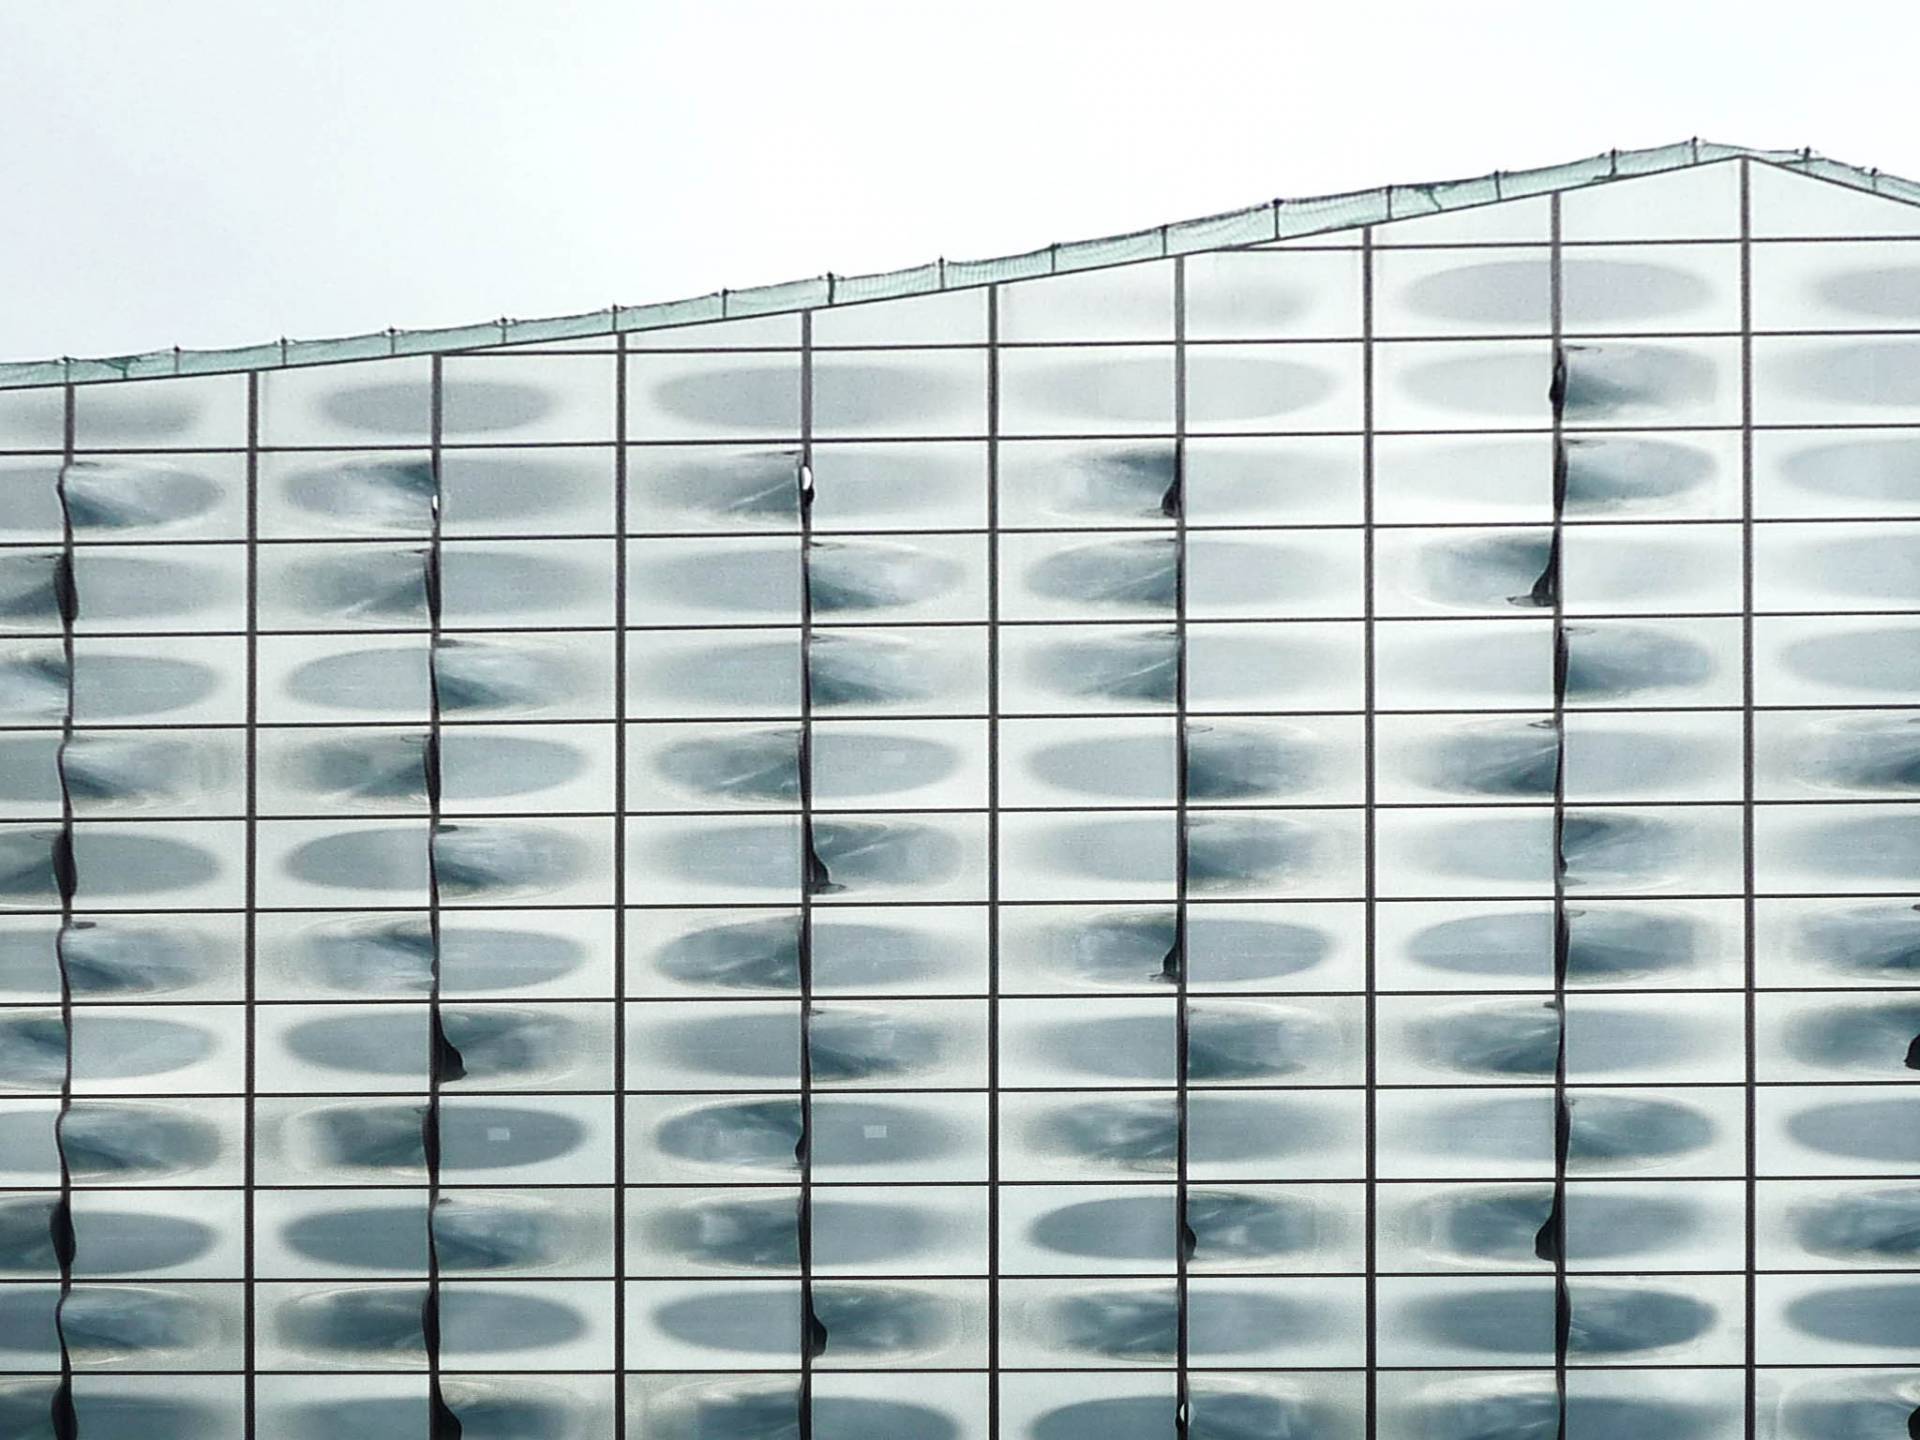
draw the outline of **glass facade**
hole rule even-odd
[[[0,389],[0,1434],[326,1440],[1538,1440],[1544,1436],[1815,1440],[1902,1433],[1920,1402],[1920,1098],[1920,911],[1920,207],[1759,156],[1478,190],[1290,238],[1187,227],[1109,242],[1098,265],[818,304],[810,291],[689,323],[284,366]]]

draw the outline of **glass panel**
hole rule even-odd
[[[1002,342],[1126,340],[1171,340],[1173,333],[1173,268],[1172,261],[1115,266],[1073,275],[1051,276],[1004,286],[999,293],[999,334]]]
[[[343,447],[425,445],[431,441],[432,415],[431,361],[423,356],[388,361],[268,372],[260,376],[260,442],[263,447]]]
[[[1771,424],[1904,424],[1920,418],[1920,340],[1905,338],[1809,338],[1762,336],[1753,341],[1753,379],[1755,412]]]
[[[1375,517],[1382,523],[1439,523],[1465,521],[1503,521],[1545,523],[1552,519],[1553,461],[1550,435],[1456,438],[1417,435],[1384,435],[1375,442]]]
[[[832,352],[816,355],[813,364],[813,423],[816,433],[825,438],[856,436],[984,436],[987,428],[987,359],[985,350],[889,350]]]
[[[1920,320],[1920,248],[1902,241],[1783,242],[1753,246],[1754,324],[1757,330],[1912,330]]]
[[[1194,525],[1338,524],[1359,522],[1362,512],[1361,448],[1352,437],[1292,437],[1278,440],[1195,438],[1186,442],[1183,497],[1186,515]]]
[[[798,436],[801,422],[801,368],[797,356],[759,355],[640,354],[628,357],[627,436],[632,441],[757,438]]]
[[[901,299],[832,306],[812,313],[813,344],[817,347],[872,345],[983,344],[986,339],[986,289],[979,288]]]
[[[1194,431],[1315,431],[1359,428],[1361,407],[1361,347],[1349,343],[1282,346],[1218,345],[1188,347],[1186,368],[1187,424]]]
[[[0,448],[23,450],[60,450],[64,444],[65,392],[59,388],[0,391]]]
[[[1397,218],[1376,226],[1375,244],[1388,246],[1544,243],[1549,237],[1550,221],[1548,201],[1543,197],[1531,197],[1496,203],[1485,203],[1450,212]],[[1396,188],[1396,201],[1405,193]]]
[[[1600,333],[1740,330],[1740,252],[1736,245],[1638,246],[1610,245],[1566,250],[1562,255],[1563,325],[1566,333]]]
[[[444,362],[441,385],[441,426],[443,443],[513,443],[563,441],[609,442],[614,438],[615,360],[602,356],[489,357],[451,358]]]
[[[1088,347],[1003,351],[1000,363],[1000,421],[1002,433],[1012,435],[1166,433],[1172,430],[1174,403],[1174,367],[1171,347]]]
[[[247,444],[248,409],[247,382],[244,375],[154,382],[135,386],[82,386],[75,389],[75,444],[78,449],[179,448],[244,448]]]
[[[816,531],[978,528],[985,526],[988,452],[985,443],[815,444],[812,453],[815,493],[811,513]]]
[[[1782,430],[1761,431],[1754,436],[1755,512],[1764,517],[1910,515],[1920,511],[1920,432],[1893,429],[1813,430]]]
[[[1762,163],[1750,166],[1752,229],[1756,238],[1920,236],[1920,207],[1869,194],[1826,180],[1795,174],[1776,166]]]
[[[1740,232],[1740,161],[1709,164],[1662,174],[1625,179],[1571,191],[1561,197],[1561,232],[1564,241],[1731,240]]]
[[[1201,253],[1185,259],[1186,336],[1190,340],[1236,339],[1351,338],[1360,334],[1360,267],[1357,253],[1336,251],[1283,253],[1269,250]]]
[[[1376,329],[1381,336],[1501,334],[1549,334],[1551,317],[1551,255],[1545,248],[1507,247],[1490,254],[1462,249],[1398,251],[1377,255],[1374,262]]]
[[[1458,430],[1520,427],[1547,428],[1551,420],[1548,398],[1553,362],[1550,343],[1543,341],[1448,341],[1375,345],[1376,426],[1384,430]]]
[[[1176,479],[1175,452],[1170,440],[1144,440],[1120,442],[1074,441],[1003,441],[998,447],[1000,520],[1008,527],[1056,527],[1066,525],[1166,525],[1168,498]]]
[[[1756,528],[1754,539],[1754,605],[1756,610],[1899,611],[1920,609],[1920,527],[1911,523],[1884,522],[1877,524],[1774,524]]]
[[[1724,425],[1740,423],[1742,358],[1736,337],[1699,340],[1580,340],[1566,344],[1565,424],[1571,428]]]

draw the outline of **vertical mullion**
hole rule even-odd
[[[797,949],[799,996],[799,1193],[796,1214],[800,1294],[798,1440],[812,1440],[813,1363],[817,1325],[813,1296],[812,1231],[812,1178],[813,1108],[810,1033],[813,989],[813,894],[822,869],[813,840],[813,716],[811,663],[813,624],[810,569],[812,538],[812,315],[802,312],[800,389],[801,449],[797,481],[800,632],[800,722],[797,752],[797,777],[799,793],[799,876],[800,910]]]
[[[257,933],[258,697],[259,373],[247,376],[246,536],[246,664],[244,785],[246,807],[243,936],[245,1007],[243,1103],[243,1323],[245,1436],[256,1434],[256,1142],[255,1120],[257,1076]]]
[[[987,856],[987,1196],[987,1440],[1000,1440],[999,1384],[1000,1354],[999,1278],[1000,1268],[999,1137],[1000,865],[999,634],[999,286],[987,288],[987,494],[986,498],[987,588]]]
[[[429,538],[425,567],[427,623],[428,729],[422,758],[427,806],[426,845],[427,924],[429,947],[427,1102],[423,1134],[426,1175],[426,1289],[422,1325],[428,1380],[428,1433],[432,1440],[448,1440],[459,1435],[459,1426],[443,1395],[441,1362],[441,1270],[435,1222],[441,1183],[441,1087],[443,1079],[456,1078],[460,1070],[444,1031],[442,1017],[442,935],[441,892],[437,847],[442,805],[441,760],[441,701],[438,668],[443,596],[442,551],[443,513],[442,499],[443,359],[437,354],[431,360]]]
[[[1570,954],[1570,936],[1565,883],[1567,638],[1566,634],[1564,568],[1566,462],[1563,430],[1567,381],[1564,336],[1562,213],[1559,194],[1550,197],[1550,320],[1552,375],[1549,397],[1552,431],[1550,452],[1551,530],[1547,570],[1552,609],[1552,729],[1555,745],[1552,803],[1552,1007],[1556,1022],[1552,1107],[1553,1139],[1553,1189],[1548,1219],[1543,1229],[1554,1263],[1554,1388],[1560,1432],[1566,1432],[1568,1411],[1567,1379],[1572,1310],[1567,1265],[1567,1172],[1571,1135],[1567,1064],[1567,979]]]
[[[1188,973],[1189,811],[1187,612],[1188,608],[1185,471],[1185,444],[1187,371],[1184,256],[1173,260],[1174,340],[1174,422],[1173,535],[1175,594],[1175,913],[1174,940],[1176,1084],[1176,1425],[1179,1435],[1188,1435],[1191,1424],[1190,1364],[1190,1261],[1194,1237],[1189,1222],[1190,1112],[1188,1085],[1189,1052]]]
[[[625,1167],[626,1125],[626,815],[627,807],[626,720],[627,524],[627,333],[616,336],[615,360],[613,721],[614,809],[612,879],[613,1160],[612,1169],[613,1323],[615,1435],[627,1435]]]
[[[1377,1173],[1377,826],[1375,640],[1375,511],[1373,230],[1366,226],[1361,232],[1363,642],[1363,875],[1364,1173],[1363,1188],[1365,1423],[1368,1440],[1377,1435]]]
[[[1745,1278],[1743,1302],[1745,1326],[1744,1435],[1753,1440],[1757,1426],[1756,1307],[1757,1215],[1756,1098],[1755,771],[1753,522],[1754,490],[1750,161],[1742,157],[1739,164],[1740,250],[1742,565],[1742,740],[1743,762],[1742,819],[1743,913],[1744,1140]]]
[[[73,929],[77,876],[74,854],[75,808],[67,767],[68,750],[73,744],[76,724],[77,670],[75,631],[78,609],[73,513],[66,485],[75,461],[76,393],[70,383],[63,391],[63,456],[56,489],[62,533],[55,597],[62,624],[64,687],[61,736],[55,762],[61,805],[60,825],[50,857],[59,900],[59,920],[54,942],[63,1047],[61,1087],[54,1131],[60,1193],[51,1217],[51,1238],[58,1266],[58,1290],[52,1322],[59,1351],[59,1376],[50,1408],[55,1436],[74,1437],[78,1430],[73,1388],[75,1370],[66,1327],[66,1308],[73,1294],[75,1235],[72,1217],[73,1173],[65,1142],[65,1128],[73,1107],[75,1069],[73,984],[66,946]]]

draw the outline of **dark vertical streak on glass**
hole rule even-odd
[[[828,1338],[814,1307],[812,1249],[812,1082],[811,1037],[813,981],[813,897],[831,883],[813,838],[812,678],[813,612],[811,590],[812,509],[814,497],[812,461],[812,315],[801,314],[801,454],[797,473],[798,497],[800,586],[800,727],[798,747],[798,779],[802,865],[797,961],[799,991],[799,1076],[800,1137],[796,1151],[799,1168],[797,1235],[801,1317],[798,1440],[813,1440],[813,1361],[825,1348]]]
[[[1552,429],[1552,535],[1548,567],[1541,580],[1551,595],[1552,617],[1554,769],[1552,902],[1553,906],[1553,1006],[1556,1022],[1553,1092],[1554,1162],[1552,1208],[1535,1246],[1537,1252],[1554,1263],[1554,1374],[1557,1440],[1565,1440],[1567,1432],[1567,1367],[1572,1315],[1567,1273],[1566,1182],[1571,1126],[1567,1081],[1566,985],[1570,950],[1565,881],[1566,779],[1565,713],[1568,660],[1564,617],[1565,593],[1562,574],[1565,496],[1568,466],[1563,431],[1568,376],[1563,336],[1563,278],[1560,199],[1556,194],[1550,203],[1550,322],[1553,364],[1550,398]]]
[[[1750,165],[1744,158],[1739,161],[1741,364],[1742,582],[1742,713],[1743,777],[1742,804],[1743,889],[1745,1207],[1744,1294],[1745,1345],[1744,1434],[1750,1440],[1757,1435],[1756,1300],[1757,1238],[1757,1152],[1755,1012],[1756,998],[1754,615],[1754,447],[1752,283]]]
[[[987,1440],[999,1440],[1000,1308],[999,1038],[1000,892],[1000,764],[999,705],[1000,701],[999,548],[999,286],[987,289],[987,612],[988,626],[987,827],[987,946],[987,1180]]]
[[[442,468],[443,370],[441,357],[435,355],[432,366],[431,474],[433,487],[429,499],[429,541],[425,562],[425,585],[428,626],[428,731],[423,759],[427,809],[427,893],[429,953],[429,1018],[428,1097],[423,1129],[423,1146],[427,1176],[426,1233],[427,1285],[421,1320],[429,1383],[429,1440],[459,1440],[463,1428],[444,1398],[441,1368],[441,1278],[435,1216],[440,1199],[440,1092],[442,1084],[464,1075],[462,1058],[445,1033],[442,1015],[442,938],[437,844],[442,801],[441,714],[438,662],[443,600],[442,547]]]
[[[1174,940],[1169,959],[1175,978],[1176,1148],[1176,1431],[1187,1437],[1191,1426],[1189,1270],[1197,1239],[1189,1221],[1190,1135],[1188,1081],[1189,1061],[1187,919],[1189,879],[1188,749],[1187,552],[1184,496],[1187,369],[1184,257],[1174,259],[1174,477],[1163,504],[1173,520],[1175,572],[1175,799],[1176,859]]]
[[[1377,879],[1376,856],[1377,824],[1375,648],[1375,508],[1373,231],[1370,226],[1361,230],[1362,444],[1362,530],[1364,824],[1363,845],[1364,1085],[1364,1259],[1365,1433],[1368,1440],[1377,1435],[1377,1356],[1378,1352],[1376,1223],[1377,1213]]]
[[[51,1421],[55,1440],[74,1440],[78,1432],[73,1393],[73,1362],[66,1326],[66,1309],[72,1295],[76,1243],[72,1217],[73,1175],[65,1145],[65,1129],[72,1109],[74,1070],[72,978],[67,947],[72,928],[77,876],[74,858],[74,803],[67,762],[75,731],[76,670],[75,623],[79,609],[74,571],[75,537],[68,485],[75,450],[75,393],[70,385],[64,391],[63,462],[55,485],[62,530],[61,552],[55,576],[56,601],[62,624],[64,695],[60,738],[55,760],[61,800],[61,825],[53,845],[51,860],[61,909],[54,943],[60,993],[61,1026],[64,1048],[61,1089],[54,1133],[59,1172],[59,1194],[50,1216],[50,1239],[59,1269],[59,1291],[53,1319],[59,1351],[59,1378],[51,1400]]]
[[[626,722],[627,529],[628,497],[627,413],[628,397],[627,335],[617,336],[615,362],[614,633],[613,637],[614,771],[612,891],[613,909],[613,1089],[612,1230],[614,1287],[613,1331],[615,1435],[628,1434],[624,1296],[620,1293],[626,1279],[625,1166],[626,1124],[626,885],[626,815],[627,809]]]

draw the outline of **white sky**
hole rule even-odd
[[[586,310],[800,277],[1005,253],[1292,196],[1518,168],[1693,136],[1757,146],[1811,146],[1837,158],[1920,178],[1920,125],[1913,104],[1920,6],[1840,0],[1769,17],[1764,0],[1440,0],[1403,6],[1364,0],[890,0],[0,0],[0,359],[208,346]]]

